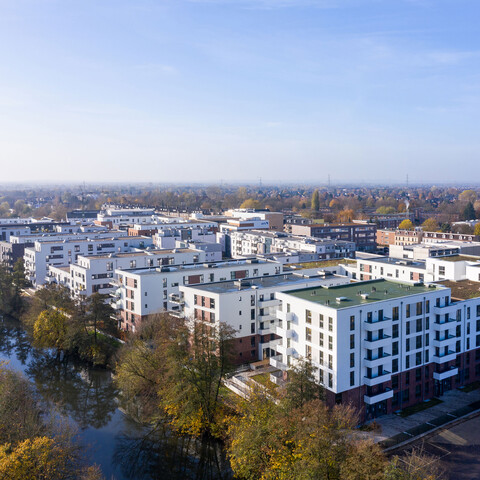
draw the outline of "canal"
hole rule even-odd
[[[5,317],[0,323],[0,361],[8,361],[10,368],[23,373],[31,382],[42,399],[52,410],[58,412],[69,421],[78,433],[79,442],[84,445],[89,463],[100,465],[107,480],[164,479],[226,480],[232,478],[229,466],[220,445],[215,442],[203,441],[177,436],[165,427],[154,429],[140,425],[123,413],[119,400],[120,396],[112,380],[111,372],[102,369],[90,368],[84,364],[74,362],[62,363],[48,352],[32,347],[29,337],[19,322]]]

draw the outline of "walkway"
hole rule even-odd
[[[417,437],[448,423],[469,415],[476,411],[480,411],[480,389],[469,392],[465,392],[461,390],[453,390],[448,392],[441,397],[442,403],[422,411],[403,418],[396,414],[388,415],[375,419],[375,422],[380,426],[380,430],[372,433],[374,440],[387,449],[395,448],[406,442],[412,441]]]

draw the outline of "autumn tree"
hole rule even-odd
[[[408,230],[410,231],[414,229],[414,225],[411,220],[407,219],[405,219],[399,224],[398,228],[401,230]]]
[[[342,223],[346,223],[351,222],[354,217],[354,213],[353,210],[349,209],[344,209],[337,213],[336,218],[338,222]]]
[[[245,209],[261,209],[262,207],[262,205],[260,201],[252,198],[247,198],[240,206],[240,208]]]
[[[42,348],[55,348],[57,351],[64,350],[66,346],[67,324],[67,318],[66,314],[59,310],[55,309],[48,309],[40,313],[34,325],[33,331],[35,344]]]
[[[313,193],[312,195],[311,202],[311,210],[318,212],[319,210],[320,205],[319,192],[317,188]]]
[[[438,231],[439,227],[437,221],[433,218],[429,218],[423,222],[422,227],[423,231],[430,232],[434,232]]]
[[[476,215],[474,207],[472,203],[473,202],[468,202],[464,208],[463,211],[462,215],[464,220],[474,220],[476,219]]]
[[[480,222],[476,224],[474,228],[474,234],[478,236],[480,236]]]

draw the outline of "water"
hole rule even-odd
[[[17,321],[6,318],[0,322],[0,361],[7,360],[11,368],[21,372],[31,381],[42,398],[72,423],[78,431],[79,441],[85,446],[89,462],[99,464],[107,480],[164,479],[226,480],[231,478],[230,470],[219,443],[202,441],[175,436],[169,429],[162,427],[155,430],[139,425],[122,412],[119,406],[118,394],[109,371],[87,367],[83,364],[72,362],[65,364],[60,362],[50,353],[33,348],[27,334]]]

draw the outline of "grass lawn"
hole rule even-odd
[[[298,269],[316,268],[320,268],[336,266],[343,264],[352,264],[357,262],[353,259],[334,259],[332,260],[319,261],[300,263],[290,265],[286,264],[285,266],[295,267]]]
[[[443,403],[443,401],[437,398],[432,398],[431,400],[418,404],[408,407],[400,411],[399,414],[400,417],[407,417],[411,415],[425,410],[441,403]]]
[[[267,388],[278,388],[278,386],[272,382],[270,380],[270,373],[262,373],[251,377],[249,377],[258,383],[266,387]]]

